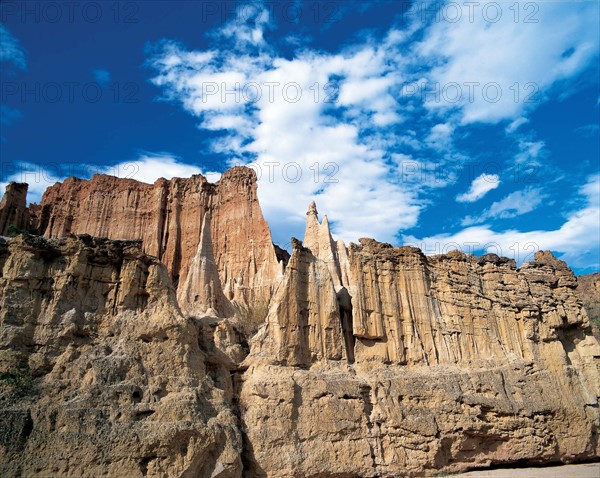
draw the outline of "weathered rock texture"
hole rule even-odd
[[[28,236],[0,242],[0,374],[0,475],[4,477],[106,476],[239,477],[242,465],[240,460],[241,436],[226,392],[211,376],[217,369],[201,350],[196,326],[181,315],[176,303],[174,290],[165,266],[155,259],[143,254],[139,243],[108,241],[86,237],[50,240]]]
[[[595,325],[594,331],[595,335],[600,341],[600,273],[594,273],[580,276],[577,278],[578,282],[578,286],[577,289],[581,296],[591,322]]]
[[[566,265],[545,251],[537,254],[534,261],[517,270],[514,261],[489,255],[477,258],[458,252],[427,258],[417,249],[405,247],[396,248],[367,239],[349,247],[347,278],[341,279],[342,264],[334,264],[341,248],[326,237],[327,223],[319,224],[313,204],[308,212],[306,241],[316,253],[296,242],[283,282],[272,303],[266,325],[254,339],[239,400],[247,438],[245,461],[255,476],[342,476],[346,477],[415,476],[518,461],[536,463],[599,458],[600,347],[592,335],[588,318],[576,291],[576,279]],[[338,314],[332,299],[337,290],[349,292],[351,305],[338,293]]]
[[[255,299],[269,298],[281,278],[282,267],[277,260],[269,229],[258,204],[256,189],[256,175],[252,169],[237,166],[226,172],[216,184],[211,184],[200,174],[187,179],[175,178],[171,180],[159,179],[152,185],[105,175],[94,175],[91,180],[70,178],[49,188],[44,194],[40,205],[33,206],[29,228],[48,238],[64,237],[71,233],[125,240],[142,240],[143,252],[156,257],[166,265],[174,282],[179,289],[185,282],[198,251],[205,213],[211,212],[210,231],[213,255],[223,292],[227,299],[251,304]],[[0,208],[0,217],[4,210]]]
[[[256,200],[255,179],[250,170],[235,168],[213,186],[203,178],[159,180],[153,186],[99,175],[88,181],[71,179],[48,190],[40,206],[29,207],[30,225],[51,238],[74,231],[115,238],[138,238],[137,242],[71,236],[64,240],[25,236],[0,242],[0,476],[144,476],[362,478],[434,475],[496,464],[565,462],[600,459],[600,352],[570,268],[544,251],[517,270],[515,262],[491,254],[478,258],[458,252],[426,258],[417,248],[389,246],[366,238],[348,247],[333,240],[326,217],[320,224],[315,204],[309,206],[304,244],[294,238],[291,258],[274,248]],[[238,304],[272,296],[265,323],[249,342]],[[2,204],[21,204],[13,198]]]
[[[285,365],[305,367],[321,359],[341,360],[344,355],[340,316],[334,286],[326,264],[316,259],[308,249],[303,247],[298,240],[293,239],[293,252],[286,269],[286,274],[273,299],[267,318],[267,327],[262,331],[260,340],[265,340],[260,351],[267,359]]]
[[[5,235],[25,229],[29,226],[29,216],[26,204],[26,200],[28,185],[24,183],[15,183],[13,182],[8,184],[0,203],[0,235]]]
[[[219,276],[219,272],[215,260],[210,227],[210,211],[204,215],[200,241],[197,253],[192,261],[189,272],[178,294],[178,300],[185,314],[200,316],[210,314],[225,317],[232,315],[234,307],[224,295]]]

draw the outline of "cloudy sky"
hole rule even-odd
[[[287,247],[291,236],[302,237],[307,204],[314,199],[321,214],[327,214],[335,236],[351,242],[365,236],[399,245],[414,244],[433,254],[457,248],[476,253],[493,252],[523,261],[531,259],[535,250],[551,249],[580,273],[600,270],[599,1],[504,2],[376,1],[251,1],[235,2],[3,2],[0,6],[0,120],[1,182],[24,181],[31,183],[30,200],[36,201],[47,186],[70,175],[85,176],[101,172],[147,181],[202,172],[215,181],[230,165],[247,164],[258,172],[260,201],[276,242]]]

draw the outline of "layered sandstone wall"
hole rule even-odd
[[[257,201],[255,178],[250,170],[235,167],[213,186],[200,176],[188,179],[160,180],[150,185],[98,175],[88,181],[71,179],[48,190],[40,207],[29,207],[30,222],[48,237],[86,231],[98,236],[135,238],[139,241],[108,240],[86,236],[55,240],[25,235],[0,244],[0,474],[12,476],[94,476],[98,475],[247,477],[373,477],[426,476],[495,464],[565,462],[600,458],[600,352],[570,268],[545,251],[517,270],[515,262],[491,254],[478,258],[458,252],[427,258],[416,248],[391,246],[367,238],[348,247],[333,239],[326,217],[319,223],[316,205],[309,206],[304,244],[294,239],[291,257],[274,249]],[[250,341],[242,317],[221,319],[235,313],[234,301],[249,304],[255,297],[271,298],[265,323]]]
[[[236,167],[226,172],[216,184],[211,184],[200,174],[187,179],[175,178],[171,180],[159,179],[153,184],[103,175],[94,175],[91,180],[70,178],[47,189],[40,204],[32,207],[29,228],[48,238],[64,237],[71,233],[126,240],[141,240],[144,252],[156,257],[166,265],[176,286],[180,288],[184,285],[198,251],[205,214],[211,212],[210,235],[212,239],[212,253],[223,292],[227,299],[247,304],[259,299],[269,299],[281,277],[282,266],[278,262],[268,226],[258,204],[255,172],[248,168]],[[4,198],[12,204],[16,201],[8,193]],[[6,208],[0,207],[0,218],[4,217]]]
[[[517,461],[536,463],[599,458],[600,346],[591,333],[591,326],[576,290],[577,281],[566,265],[545,251],[537,254],[534,261],[517,269],[514,261],[492,255],[477,258],[458,252],[427,258],[416,248],[390,246],[366,239],[350,246],[348,254],[330,238],[327,220],[319,224],[312,204],[307,217],[306,249],[297,240],[286,273],[263,329],[254,337],[241,392],[242,419],[249,438],[245,461],[256,476],[346,476],[351,477],[420,476]],[[338,314],[330,302],[321,298],[337,295]],[[331,336],[336,347],[327,346],[328,341],[313,339]]]

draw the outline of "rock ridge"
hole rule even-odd
[[[228,301],[235,301],[246,304],[269,299],[281,278],[283,266],[277,258],[269,229],[258,204],[255,171],[244,167],[234,167],[223,174],[217,184],[211,184],[201,175],[195,175],[190,178],[159,179],[152,184],[105,175],[95,175],[89,180],[70,178],[47,189],[40,204],[25,208],[26,185],[10,185],[0,207],[0,225],[5,235],[10,219],[18,226],[49,238],[66,237],[69,233],[82,234],[113,239],[142,240],[144,252],[156,257],[166,265],[173,281],[178,289],[184,286],[200,244],[204,216],[210,212],[211,237],[214,260],[223,292]],[[201,272],[193,271],[196,276]]]

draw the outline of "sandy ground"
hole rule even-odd
[[[452,477],[469,478],[600,478],[600,463],[588,464],[568,465],[552,467],[538,468],[500,469],[499,470],[475,471],[457,475],[451,475]]]

